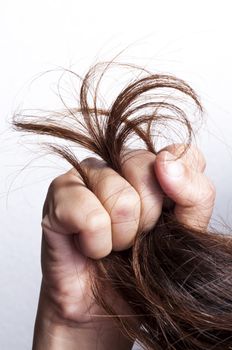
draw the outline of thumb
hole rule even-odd
[[[176,156],[166,150],[159,153],[156,158],[154,165],[156,176],[161,187],[164,192],[169,198],[175,202],[174,213],[179,222],[198,229],[206,229],[210,220],[212,214],[215,198],[215,188],[212,182],[206,175],[190,166],[187,162],[180,158],[176,160]]]

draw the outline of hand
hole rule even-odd
[[[205,159],[201,151],[195,147],[191,146],[181,159],[173,161],[177,157],[183,152],[185,145],[181,144],[174,144],[167,147],[165,153],[165,150],[159,153],[154,164],[155,172],[160,185],[167,196],[175,202],[174,213],[179,222],[197,229],[203,230],[207,228],[212,214],[216,195],[216,190],[212,181],[203,173],[205,169],[206,165]]]
[[[211,182],[203,173],[205,166],[205,161],[201,152],[192,146],[181,160],[173,162],[165,161],[165,157],[173,155],[179,155],[185,145],[176,144],[167,147],[156,156],[146,150],[138,150],[125,155],[123,169],[123,178],[102,161],[92,158],[85,159],[81,164],[87,173],[93,191],[87,189],[75,169],[71,170],[55,179],[50,185],[44,206],[42,225],[43,230],[42,259],[43,281],[41,295],[45,295],[56,311],[56,319],[65,324],[70,322],[79,327],[84,325],[93,326],[93,314],[105,314],[94,302],[88,277],[87,263],[94,265],[94,261],[87,258],[98,259],[107,255],[113,250],[123,250],[131,246],[136,233],[138,229],[148,229],[155,225],[161,213],[163,202],[163,190],[175,203],[174,212],[178,220],[186,224],[206,228],[211,217],[215,195],[215,189]],[[179,161],[183,168],[183,172],[178,176],[169,176],[167,170],[167,165],[172,164],[173,170]],[[117,304],[124,312],[128,312],[122,302],[117,300]]]

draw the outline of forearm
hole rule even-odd
[[[105,323],[101,326],[97,325],[91,327],[87,324],[79,325],[71,324],[57,316],[57,312],[48,298],[45,293],[41,291],[34,331],[33,350],[77,350],[81,349],[90,350],[95,350],[96,348],[100,350],[109,350],[107,349],[116,350],[131,350],[134,344],[126,338],[116,326],[111,327]]]

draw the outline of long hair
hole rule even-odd
[[[124,251],[113,251],[106,257],[95,262],[97,270],[97,278],[93,278],[92,289],[96,300],[108,314],[115,318],[125,335],[138,341],[145,349],[163,350],[168,349],[213,349],[217,350],[232,349],[232,241],[229,235],[190,227],[177,221],[171,207],[164,207],[158,221],[151,230],[140,229],[137,233],[132,247]],[[177,102],[186,98],[191,100],[200,112],[203,111],[199,98],[194,90],[184,81],[169,74],[154,74],[141,68],[142,77],[138,77],[124,87],[110,106],[98,107],[98,90],[102,78],[113,62],[94,65],[90,69],[82,80],[79,97],[79,105],[74,108],[67,107],[62,113],[55,113],[44,119],[21,113],[13,116],[13,127],[17,130],[53,136],[70,141],[89,150],[103,159],[108,165],[122,176],[122,153],[132,136],[137,136],[147,150],[157,155],[158,130],[161,125],[166,132],[173,121],[177,121],[187,136],[185,153],[192,140],[193,129],[187,113]],[[123,300],[130,305],[133,317],[122,317],[105,298],[103,291],[109,284]],[[69,147],[50,144],[50,148],[68,161],[80,174],[87,187],[91,189],[88,179],[77,158]],[[93,82],[97,72],[103,67],[100,78],[93,90]],[[179,97],[170,102],[169,97],[176,91]],[[71,123],[64,123],[64,117],[70,118]],[[92,95],[92,103],[88,101]],[[138,322],[140,327],[138,332]]]

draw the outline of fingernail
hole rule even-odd
[[[183,175],[184,171],[184,166],[181,160],[175,160],[175,156],[168,152],[165,152],[164,161],[164,167],[167,174],[172,177],[179,177]]]

